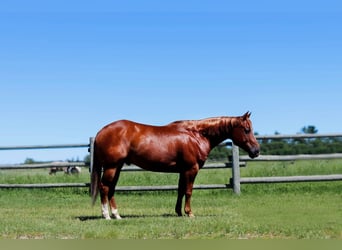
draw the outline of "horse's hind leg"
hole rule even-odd
[[[100,188],[102,214],[105,219],[110,220],[111,218],[109,214],[108,207],[109,204],[112,207],[109,203],[113,198],[115,185],[112,184],[116,183],[118,178],[116,174],[118,172],[120,172],[120,168],[104,168],[103,176],[102,176]],[[112,203],[114,204],[116,208],[115,201]]]
[[[118,211],[114,195],[115,193],[115,188],[120,175],[121,169],[121,167],[120,167],[118,168],[117,168],[115,173],[114,176],[112,184],[111,189],[108,196],[110,207],[112,215],[115,219],[122,219],[118,212]]]

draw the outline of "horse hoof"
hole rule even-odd
[[[114,215],[114,217],[113,215],[114,219],[118,220],[122,220],[122,217],[119,215]]]
[[[111,220],[111,217],[109,216],[104,216],[102,217],[106,220]]]
[[[195,215],[191,213],[189,213],[188,216],[190,218],[195,218]]]

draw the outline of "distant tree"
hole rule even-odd
[[[209,160],[218,161],[226,161],[231,150],[230,150],[226,147],[220,146],[218,146],[214,148],[213,149],[210,153],[208,157]]]
[[[24,164],[33,164],[37,162],[32,158],[26,158],[24,162]]]
[[[84,157],[84,161],[86,164],[90,164],[90,154],[89,154]]]
[[[301,130],[302,133],[307,134],[316,134],[318,131],[315,126],[311,125],[307,125],[309,126],[304,126]]]

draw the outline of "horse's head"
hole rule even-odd
[[[260,148],[259,144],[256,139],[253,132],[252,123],[250,119],[249,119],[251,114],[250,112],[246,112],[243,116],[240,117],[236,117],[232,122],[232,133],[231,131],[232,138],[231,138],[234,144],[240,147],[248,153],[251,158],[255,158],[255,157],[259,156]]]

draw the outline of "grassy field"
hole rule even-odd
[[[101,219],[99,201],[95,208],[91,206],[87,188],[37,189],[0,189],[0,238],[72,239],[246,239],[254,238],[261,239],[269,238],[284,239],[342,239],[342,181],[337,182],[244,185],[240,188],[243,193],[239,196],[234,195],[231,190],[194,190],[192,202],[192,207],[196,217],[192,219],[185,217],[177,217],[174,212],[176,197],[176,191],[158,192],[119,192],[116,197],[123,220],[106,221]],[[300,161],[293,163],[249,163],[247,168],[242,169],[241,176],[297,175],[342,173],[342,160],[332,160],[330,161]],[[48,175],[48,170],[24,171],[0,171],[0,183],[42,183],[65,182],[88,182],[90,178],[86,170],[79,176],[69,176],[59,173],[55,176]],[[177,184],[178,175],[146,172],[127,173],[123,172],[118,185],[146,185]],[[230,176],[230,170],[223,169],[219,170],[201,170],[196,181],[197,184],[217,183],[227,183]]]

